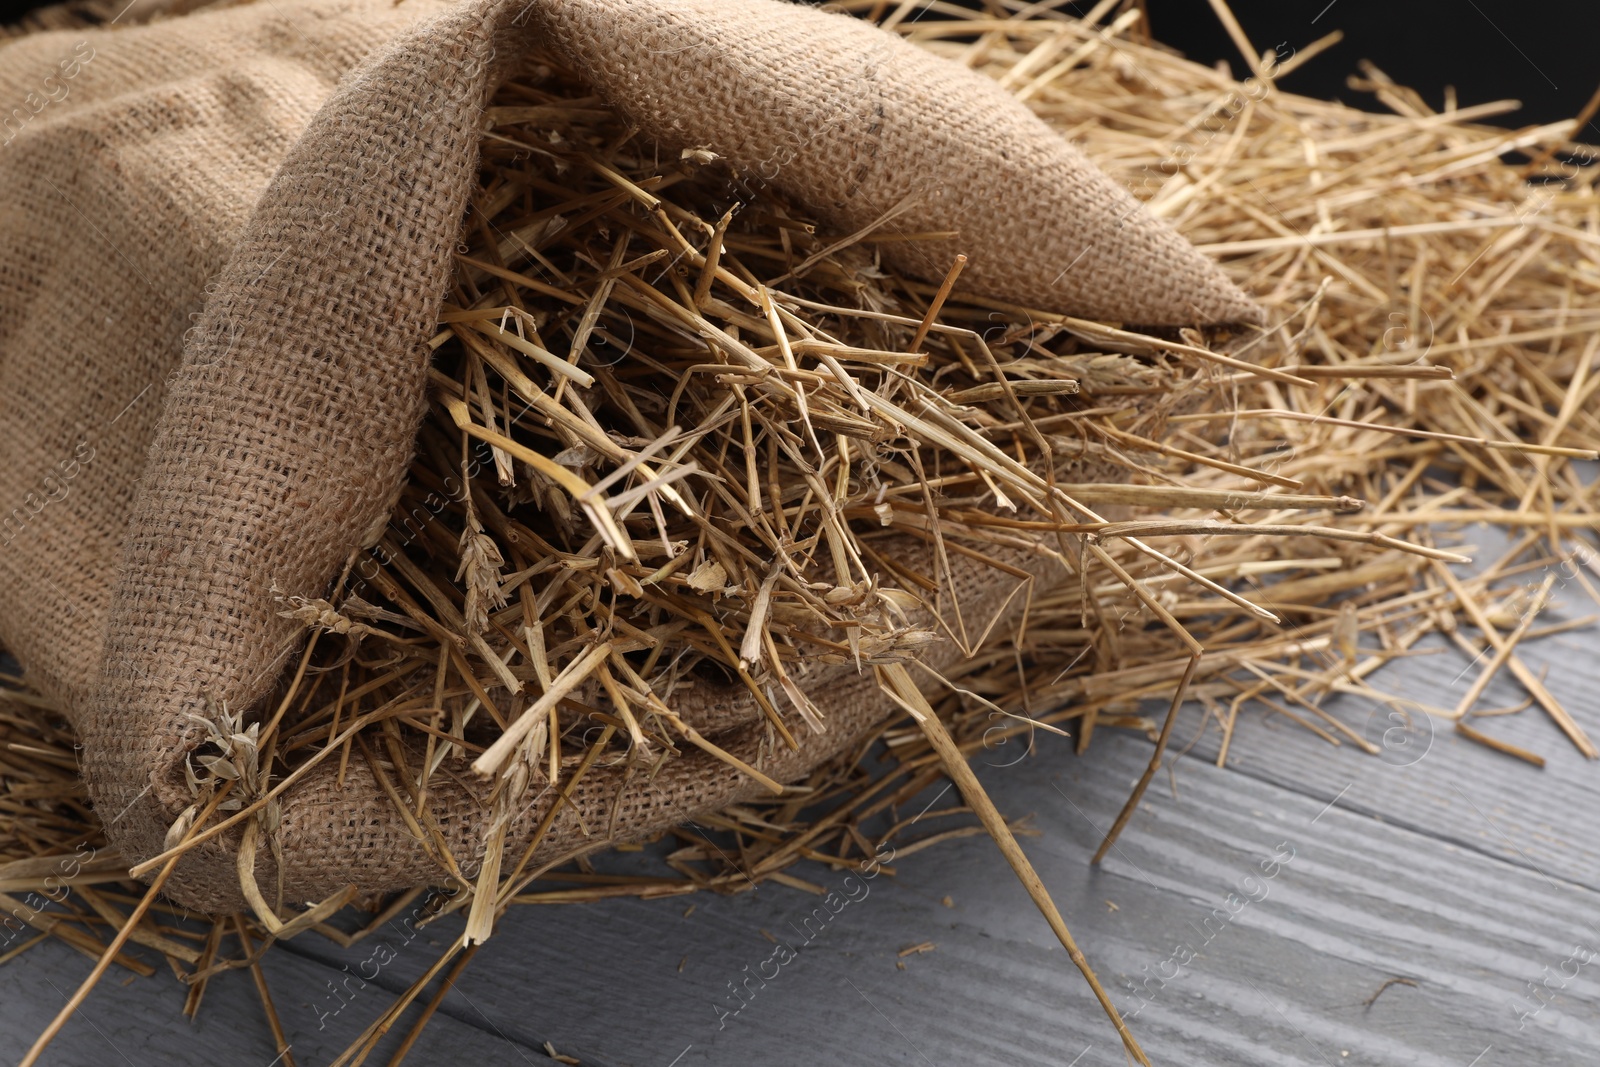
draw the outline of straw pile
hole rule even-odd
[[[408,486],[380,546],[352,563],[327,599],[282,603],[312,635],[297,674],[265,724],[224,723],[192,768],[197,809],[233,810],[310,759],[366,760],[423,840],[430,778],[451,751],[497,782],[497,817],[531,790],[563,787],[600,765],[648,775],[692,746],[757,774],[715,742],[725,722],[685,722],[673,694],[709,679],[753,691],[777,746],[792,740],[773,708],[786,701],[818,732],[829,715],[793,678],[802,662],[862,663],[910,710],[937,711],[884,725],[784,794],[702,818],[725,839],[680,831],[657,876],[608,878],[583,859],[546,870],[493,850],[473,878],[441,847],[439,882],[459,889],[439,911],[467,910],[468,931],[426,977],[463,965],[506,905],[745,889],[764,878],[814,889],[788,868],[801,859],[850,867],[896,833],[893,810],[942,774],[955,775],[979,821],[898,848],[900,856],[953,835],[991,831],[1019,872],[1027,862],[957,755],[1074,721],[1080,752],[1103,726],[1145,730],[1159,745],[1114,837],[1161,759],[1174,716],[1158,729],[1143,702],[1199,699],[1226,747],[1242,716],[1278,713],[1328,740],[1376,754],[1379,746],[1322,703],[1337,692],[1440,721],[1517,759],[1541,757],[1497,740],[1476,696],[1502,667],[1586,756],[1597,752],[1583,728],[1518,660],[1560,573],[1598,602],[1595,503],[1573,460],[1595,456],[1597,321],[1585,298],[1600,284],[1600,204],[1568,123],[1512,132],[1473,124],[1512,105],[1433,111],[1373,69],[1360,82],[1394,113],[1381,116],[1283,94],[1271,81],[1329,45],[1259,56],[1232,24],[1254,75],[1243,84],[1139,39],[1139,12],[1004,17],[879,2],[847,5],[1000,80],[1231,271],[1272,313],[1270,328],[1241,336],[1145,333],[962,296],[958,261],[941,288],[894,276],[876,258],[882,242],[927,239],[884,222],[871,232],[832,235],[762,188],[732,187],[713,157],[663,158],[552,64],[506,87],[486,116],[482,189],[462,235],[455,288],[435,339],[434,393]],[[249,965],[278,928],[254,914],[182,928],[159,902],[129,913],[144,892],[103,844],[76,776],[71,737],[15,677],[0,708],[0,903],[15,917],[0,962],[48,936],[76,947],[147,975],[149,948],[186,976],[192,1013],[211,973]],[[1028,606],[1021,625],[993,635],[956,603],[940,604],[942,623],[978,652],[945,677],[915,666],[932,632],[906,623],[912,603],[936,592],[953,559],[986,561]],[[1384,694],[1378,669],[1434,632],[1489,664],[1456,708],[1426,707]],[[1449,527],[1475,521],[1515,529],[1513,550],[1469,578],[1450,570]],[[1071,580],[1045,590],[1003,560],[1029,535],[1044,537]],[[426,986],[422,982],[375,1022],[344,1062],[360,1062]],[[937,573],[911,573],[896,562],[905,543],[933,545]],[[337,902],[298,923],[346,943],[365,935],[321,921]],[[370,904],[375,928],[419,895]],[[281,1053],[289,1045],[256,972]],[[546,695],[525,711],[525,683]]]

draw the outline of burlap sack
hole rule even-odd
[[[399,488],[423,407],[427,349],[476,168],[479,114],[495,87],[537,45],[555,51],[665,148],[708,148],[755,182],[770,182],[849,233],[899,208],[890,229],[961,232],[958,242],[885,245],[904,269],[937,279],[958,249],[971,257],[963,286],[1023,304],[1142,324],[1256,320],[1258,310],[1211,265],[989,81],[848,17],[765,0],[403,0],[276,0],[216,8],[143,26],[29,35],[0,50],[0,323],[0,632],[37,686],[67,708],[83,739],[83,771],[109,834],[131,860],[151,855],[187,803],[182,758],[201,738],[189,716],[261,707],[304,633],[278,614],[282,594],[320,595],[351,551],[376,540]],[[343,789],[316,773],[285,798],[280,836],[287,900],[315,900],[352,881],[371,891],[436,881],[439,868],[357,761]],[[742,796],[752,785],[718,762],[691,753],[647,783],[616,770],[591,774],[548,835],[544,855],[640,833]],[[781,779],[800,775],[886,711],[869,674],[846,673],[818,691],[835,727],[794,753],[768,750],[760,727],[734,732],[724,746]],[[186,858],[166,888],[178,901],[208,911],[240,906],[232,840],[218,840]],[[478,785],[449,766],[434,789],[436,819],[462,868],[475,869],[485,828]],[[974,616],[999,606],[992,579],[965,571],[956,579]],[[510,831],[514,850],[552,801],[533,797]],[[684,698],[686,706],[738,699],[709,689]],[[277,878],[265,848],[257,875],[265,886]],[[929,657],[946,666],[958,653],[948,641]],[[1019,552],[1041,574],[1046,557]]]

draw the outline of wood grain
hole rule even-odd
[[[1007,767],[1017,750],[979,754],[979,776],[1009,817],[1031,812],[1037,835],[1022,841],[1093,965],[1155,1063],[1230,1066],[1374,1064],[1462,1067],[1589,1064],[1600,1041],[1600,963],[1570,963],[1577,945],[1600,951],[1600,769],[1581,758],[1537,710],[1479,724],[1550,758],[1544,772],[1441,731],[1421,760],[1333,748],[1289,723],[1244,716],[1226,770],[1214,767],[1215,728],[1155,784],[1100,870],[1087,861],[1150,754],[1145,739],[1105,729],[1081,760],[1065,741],[1041,735],[1035,756]],[[449,995],[409,1064],[548,1063],[542,1045],[603,1067],[686,1067],[705,1064],[1123,1064],[1119,1043],[1076,971],[987,838],[960,840],[909,856],[833,915],[812,895],[776,884],[733,896],[515,909]],[[229,974],[214,987],[194,1028],[180,1018],[181,992],[164,972],[152,980],[108,981],[43,1060],[53,1065],[116,1063],[153,1064],[269,1064],[275,1053],[246,976]],[[452,928],[419,935],[348,1008],[319,1028],[328,986],[369,955],[309,935],[268,956],[266,971],[301,1065],[327,1063],[382,1005],[380,989],[397,990],[425,967]],[[90,965],[68,949],[46,943],[0,970],[0,1047],[14,1055],[63,1000]],[[1526,645],[1530,664],[1552,666],[1551,686],[1586,727],[1600,726],[1600,684],[1589,632]],[[1439,705],[1472,681],[1454,652],[1404,661],[1374,677],[1388,690]],[[776,952],[764,929],[797,950],[766,984],[753,977]],[[1328,707],[1360,731],[1373,707],[1348,698]],[[926,833],[954,825],[937,813],[956,800],[931,788]],[[795,873],[840,893],[845,873],[810,866]],[[1513,681],[1496,679],[1484,705],[1520,700]],[[1174,752],[1192,740],[1200,718],[1187,711],[1174,737]],[[1283,845],[1295,853],[1267,879],[1261,865]],[[1527,985],[1547,979],[1555,992],[1541,1009]],[[899,959],[900,950],[925,941],[935,949]],[[629,857],[610,856],[600,865],[624,870]],[[729,992],[750,977],[746,1001]]]

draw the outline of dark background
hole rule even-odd
[[[1512,98],[1521,101],[1524,109],[1492,121],[1512,127],[1575,118],[1600,84],[1600,64],[1594,44],[1600,25],[1600,6],[1590,0],[1331,0],[1230,0],[1229,5],[1258,53],[1284,44],[1297,50],[1335,30],[1344,31],[1344,40],[1280,81],[1285,90],[1375,110],[1382,109],[1368,93],[1351,90],[1346,83],[1363,59],[1374,63],[1398,83],[1416,89],[1432,108],[1443,107],[1446,86],[1455,86],[1459,107]],[[1241,78],[1250,71],[1207,0],[1143,0],[1155,39],[1209,65],[1221,59]],[[1093,0],[1062,4],[1060,9],[1082,15],[1094,6]],[[1600,124],[1591,123],[1587,139],[1600,141]],[[983,0],[959,0],[975,7]]]
[[[1416,88],[1433,108],[1442,107],[1445,85],[1455,85],[1462,107],[1510,97],[1522,101],[1525,110],[1496,120],[1511,127],[1575,117],[1600,83],[1594,42],[1600,35],[1600,7],[1591,0],[1331,0],[1232,0],[1231,6],[1258,51],[1285,44],[1299,49],[1334,29],[1345,31],[1345,41],[1282,80],[1285,90],[1376,108],[1369,95],[1350,90],[1345,83],[1361,59],[1370,59],[1399,83]],[[1206,0],[1144,0],[1154,37],[1205,63],[1226,59],[1238,75],[1247,73],[1240,56]],[[0,22],[12,22],[36,4],[26,0],[0,0]],[[1093,6],[1092,1],[1061,4],[1061,9],[1081,13]],[[1592,123],[1586,139],[1600,142],[1600,127]],[[127,0],[98,0],[114,11]],[[983,0],[958,0],[977,7]]]
[[[1594,42],[1600,29],[1600,5],[1587,0],[1335,0],[1232,0],[1230,5],[1258,52],[1284,43],[1299,48],[1336,29],[1345,32],[1344,41],[1285,78],[1281,84],[1287,91],[1342,101],[1353,106],[1376,107],[1368,94],[1351,91],[1345,84],[1361,59],[1369,59],[1396,81],[1419,91],[1432,108],[1442,107],[1446,85],[1455,85],[1461,107],[1508,98],[1523,101],[1523,110],[1495,121],[1513,126],[1575,118],[1600,84],[1600,64]],[[1249,71],[1206,0],[1145,0],[1153,37],[1205,63],[1225,58],[1239,76]],[[1600,140],[1600,130],[1591,123],[1586,140]]]

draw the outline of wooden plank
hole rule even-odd
[[[1339,695],[1321,706],[1385,751],[1374,758],[1347,744],[1336,748],[1278,715],[1264,716],[1259,706],[1242,711],[1229,753],[1229,768],[1310,796],[1340,797],[1338,805],[1592,888],[1600,888],[1600,833],[1592,832],[1588,818],[1600,789],[1600,764],[1585,759],[1537,706],[1518,714],[1473,720],[1475,728],[1546,757],[1543,770],[1461,737],[1446,723],[1415,713],[1406,717],[1361,696]],[[1537,674],[1548,671],[1547,685],[1583,727],[1600,737],[1600,636],[1591,628],[1521,645],[1519,654]],[[1394,662],[1367,679],[1378,690],[1437,707],[1453,707],[1481,667],[1453,647],[1432,639],[1418,643],[1418,650],[1438,653]],[[1490,683],[1478,706],[1485,709],[1519,705],[1528,694],[1504,671]],[[1181,765],[1216,759],[1221,733],[1213,721]],[[1200,728],[1201,716],[1191,705],[1175,731],[1174,750],[1187,747]],[[1547,613],[1547,623],[1591,613],[1594,604],[1568,595],[1567,603]]]
[[[1398,1063],[1452,1067],[1590,1063],[1600,1042],[1600,964],[1576,961],[1600,946],[1600,767],[1581,759],[1537,709],[1479,725],[1550,759],[1542,772],[1440,730],[1418,760],[1420,734],[1400,732],[1380,758],[1331,747],[1289,723],[1246,713],[1225,771],[1214,768],[1215,728],[1156,785],[1101,870],[1086,862],[1150,752],[1143,739],[1104,729],[1081,761],[1059,740],[1041,736],[1039,756],[1006,768],[999,752],[981,774],[1004,812],[1034,812],[1039,835],[1022,841],[1083,946],[1157,1064],[1224,1065]],[[777,885],[738,895],[515,910],[448,996],[410,1063],[543,1062],[542,1042],[595,1066],[790,1063],[1122,1064],[1119,1044],[1081,981],[988,840],[973,837],[910,856],[834,915],[813,896]],[[247,976],[233,973],[213,986],[198,1026],[181,1020],[181,989],[164,978],[103,986],[45,1063],[119,1062],[106,1037],[134,1063],[269,1063],[273,1051]],[[446,924],[409,942],[345,1011],[327,1017],[328,987],[371,956],[372,943],[345,952],[310,935],[267,957],[268,975],[301,1064],[325,1063],[429,961],[455,928]],[[0,1049],[21,1050],[89,966],[63,947],[45,944],[0,970]],[[1600,737],[1600,669],[1592,634],[1568,634],[1525,647],[1524,654],[1578,719]],[[1455,652],[1401,661],[1372,678],[1378,687],[1438,706],[1472,682]],[[1382,745],[1387,711],[1343,697],[1326,707]],[[1522,699],[1513,681],[1496,679],[1482,704],[1505,705]],[[1284,841],[1296,854],[1268,880],[1258,866]],[[807,866],[796,873],[843,892],[843,874]],[[775,949],[762,929],[793,944],[795,957],[772,969]],[[1179,726],[1174,751],[1191,740],[1200,720],[1191,711]],[[900,949],[931,940],[934,951],[898,959]],[[1541,980],[1556,988],[1547,1004],[1528,993]],[[624,870],[638,858],[608,856],[602,867]],[[1260,897],[1230,911],[1228,893]]]
[[[186,990],[163,963],[154,978],[103,982],[42,1057],[42,1067],[194,1065],[240,1067],[275,1067],[277,1052],[248,971],[227,972],[212,979],[194,1025],[181,1015]],[[382,974],[365,988],[347,974],[291,952],[271,951],[263,960],[268,984],[298,1067],[317,1067],[331,1062],[390,1001],[394,985]],[[67,947],[46,941],[0,968],[0,1061],[14,1063],[64,1003],[93,964]],[[517,1044],[480,1019],[475,1026],[447,1016],[434,1019],[406,1062],[415,1065],[550,1063],[541,1050]],[[385,1064],[402,1035],[392,1033],[372,1059]],[[133,951],[159,963],[151,952]]]
[[[1107,731],[1081,761],[1061,741],[1042,740],[1039,758],[983,772],[1003,811],[1034,812],[1039,835],[1023,841],[1084,947],[1157,1064],[1243,1065],[1398,1063],[1460,1067],[1514,1063],[1581,1064],[1600,1043],[1600,961],[1587,966],[1519,1031],[1525,985],[1561,968],[1578,940],[1600,949],[1589,924],[1600,912],[1600,894],[1241,774],[1195,763],[1181,763],[1177,801],[1160,781],[1101,870],[1086,863],[1150,750],[1142,740]],[[524,1045],[547,1037],[585,1063],[658,1065],[825,1062],[1007,1064],[1121,1064],[1119,1045],[1088,991],[988,841],[976,837],[909,856],[896,880],[876,878],[864,896],[822,920],[815,896],[777,886],[726,898],[679,899],[516,910],[458,984],[473,1006]],[[1259,867],[1285,841],[1295,855],[1268,880]],[[844,893],[844,875],[812,867],[803,876]],[[793,961],[762,964],[777,958],[763,928],[796,948]],[[296,945],[332,963],[342,957],[323,943]],[[898,950],[926,940],[935,950],[897,961]],[[1174,952],[1186,944],[1197,954],[1174,974]],[[1390,986],[1369,1009],[1363,1005],[1391,977],[1418,983]],[[1230,891],[1260,897],[1230,911]],[[1149,982],[1145,999],[1132,986],[1162,972],[1172,980]],[[749,979],[741,1001],[729,990]],[[464,1002],[444,1006],[461,1019]]]

